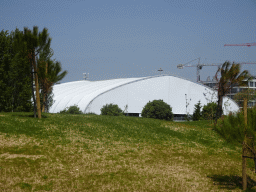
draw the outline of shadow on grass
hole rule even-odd
[[[215,185],[219,185],[219,188],[222,189],[226,189],[230,190],[238,188],[242,190],[243,186],[242,185],[242,177],[235,175],[229,175],[231,176],[225,175],[209,175],[208,177],[212,179]],[[255,189],[251,189],[255,186],[256,186],[256,181],[251,179],[248,175],[247,178],[247,190],[245,191],[254,191],[256,192],[256,187]]]

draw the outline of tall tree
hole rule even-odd
[[[201,108],[202,108],[200,100],[199,100],[197,104],[195,104],[194,109],[193,116],[192,114],[192,119],[193,121],[197,121],[201,119],[202,119],[202,115]]]
[[[37,75],[38,69],[38,65],[36,57],[40,55],[38,54],[46,47],[50,47],[51,39],[52,38],[49,38],[48,30],[45,28],[40,32],[38,34],[38,27],[34,25],[32,33],[27,27],[24,28],[24,32],[23,39],[27,46],[27,48],[26,52],[28,56],[29,61],[31,66],[32,71],[34,74],[35,83],[36,93],[36,103],[35,105],[35,101],[34,104],[35,107],[36,104],[37,109],[38,118],[41,118],[40,99],[39,91],[38,74]],[[34,94],[34,89],[32,84],[32,91]]]
[[[234,62],[231,66],[231,62],[225,62],[218,70],[216,74],[216,78],[219,72],[221,75],[221,77],[218,81],[218,106],[217,110],[215,124],[217,121],[217,119],[221,117],[222,113],[222,109],[223,97],[229,92],[233,85],[238,86],[244,86],[248,87],[248,81],[252,79],[252,78],[248,71],[246,70],[240,73],[240,64],[235,64]],[[247,97],[244,97],[244,116],[245,124],[244,131],[245,135],[243,143],[242,154],[242,168],[243,186],[243,190],[246,190],[247,186],[246,165],[246,161],[245,154],[247,143],[247,139],[248,139],[246,134],[247,128]]]
[[[43,62],[45,64],[39,65],[41,66],[39,72],[40,81],[42,85],[43,95],[44,96],[43,101],[43,108],[45,108],[46,113],[48,110],[48,96],[51,94],[53,85],[56,83],[57,83],[63,79],[67,74],[67,71],[60,72],[62,71],[61,63],[57,61],[52,60],[48,58],[48,60]]]
[[[233,85],[240,86],[248,86],[248,81],[252,79],[252,78],[248,71],[246,70],[245,70],[242,72],[240,72],[241,68],[240,64],[236,64],[234,63],[232,64],[228,61],[226,61],[217,71],[215,76],[216,76],[218,88],[218,105],[216,115],[216,120],[222,116],[223,112],[222,107],[223,101],[223,97],[228,94]],[[219,73],[221,75],[220,79],[217,78],[218,76]]]
[[[46,95],[50,93],[46,93],[47,79],[49,78],[47,77],[48,71],[48,63],[51,58],[53,55],[53,51],[50,47],[46,47],[40,52],[39,57],[40,58],[37,58],[39,65],[38,69],[39,83],[41,91],[41,96],[40,94],[41,100],[42,101],[41,108],[42,112],[45,112],[46,96]]]
[[[17,28],[14,33],[13,30],[9,35],[7,31],[2,31],[0,34],[0,90],[1,88],[0,95],[0,111],[31,111],[31,92],[28,91],[30,70],[29,67],[28,60],[24,54],[22,54],[21,50],[22,46],[16,47],[14,45],[15,40],[15,36],[21,34],[21,30],[20,32]]]
[[[10,85],[9,77],[11,60],[13,56],[12,57],[11,50],[11,39],[9,35],[8,31],[6,31],[2,30],[0,34],[0,111],[7,111],[11,110],[12,106],[12,103],[10,99],[12,94],[11,95],[12,89],[11,91],[12,87]]]
[[[34,117],[36,117],[36,103],[34,91],[34,76],[33,67],[29,59],[28,52],[28,48],[27,44],[28,44],[25,40],[24,32],[20,32],[22,33],[16,33],[15,36],[14,46],[15,52],[17,52],[25,56],[29,64],[30,71],[30,75],[29,76],[31,80],[30,82],[31,86],[31,91],[34,107]]]

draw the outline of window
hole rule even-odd
[[[250,87],[254,87],[254,82],[250,82]]]
[[[252,107],[253,106],[253,102],[248,102],[248,107]]]
[[[237,88],[232,88],[231,91],[231,93],[237,93]]]

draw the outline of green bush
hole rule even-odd
[[[226,141],[233,143],[242,143],[244,138],[244,126],[245,128],[243,111],[242,111],[235,114],[230,113],[228,116],[223,116],[219,119],[218,119],[217,123],[214,128],[218,134],[219,133]],[[247,128],[247,132],[246,134],[251,137],[253,137],[253,140],[255,140],[256,126],[256,109],[255,107],[253,108],[248,108],[247,113],[248,123]]]
[[[85,114],[87,115],[97,115],[97,114],[92,112],[88,112],[88,113]]]
[[[215,119],[216,115],[217,107],[218,105],[214,102],[210,102],[212,103],[208,103],[208,104],[203,106],[202,113],[202,117],[206,120],[211,120]]]
[[[124,115],[122,110],[117,106],[119,105],[113,104],[108,104],[104,105],[101,109],[101,115],[117,116],[122,116]]]
[[[79,108],[77,105],[72,106],[68,107],[61,111],[59,112],[61,113],[64,114],[62,113],[67,114],[82,114],[82,110],[81,112]]]
[[[151,102],[149,101],[144,107],[142,111],[141,116],[147,118],[153,118],[158,119],[171,120],[171,121],[173,120],[173,116],[172,109],[169,105],[162,100],[154,100]]]
[[[194,108],[195,106],[194,111],[192,116],[192,120],[195,121],[202,120],[203,119],[202,116],[201,109],[202,107],[200,101],[196,104],[195,104]]]

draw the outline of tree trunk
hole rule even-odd
[[[31,85],[32,89],[32,94],[34,106],[34,118],[36,118],[36,103],[34,91],[34,86],[33,82],[34,78],[33,76],[34,76],[33,70],[33,66],[31,64],[31,79],[32,87]]]
[[[245,128],[245,132],[247,128],[247,105],[248,101],[247,98],[244,98],[244,104],[243,108],[244,112],[244,116]]]
[[[244,136],[243,147],[242,156],[243,154],[242,161],[242,170],[243,186],[243,190],[246,190],[247,188],[247,182],[246,167],[246,158],[243,156],[246,156],[245,152],[246,146],[245,147],[247,136],[247,109],[247,98],[244,98],[244,103],[243,107],[244,113],[244,120],[245,124],[244,131]]]
[[[47,100],[48,97],[48,94],[46,94],[45,97],[45,112],[48,112],[48,106],[47,102],[48,98]]]
[[[32,57],[33,57],[32,59],[34,64],[35,76],[35,80],[36,94],[36,98],[37,108],[38,118],[41,119],[41,111],[40,107],[41,109],[40,102],[39,87],[38,80],[37,67],[35,61],[35,56],[33,51]]]
[[[38,82],[38,76],[36,72],[35,75],[35,79],[36,93],[36,98],[37,108],[38,118],[41,119],[41,110],[40,107],[41,109],[40,102],[39,87]]]
[[[43,99],[42,112],[47,112],[45,111],[46,109],[46,97],[47,93],[45,89],[46,89],[46,85],[45,87],[46,83],[47,73],[48,63],[46,63],[45,78],[44,80],[43,78],[44,84],[43,95]]]
[[[224,96],[220,95],[218,97],[218,105],[216,113],[216,116],[215,123],[217,123],[217,121],[222,115],[222,111],[223,113],[222,109],[223,97]]]
[[[42,112],[45,112],[45,94],[46,93],[42,92],[43,96],[43,103],[42,108]]]
[[[242,153],[242,178],[243,186],[243,190],[246,190],[247,188],[247,182],[246,167],[246,159],[245,155],[246,157],[245,148],[245,141],[243,142]]]

